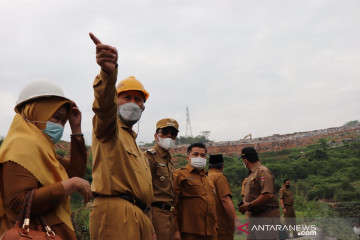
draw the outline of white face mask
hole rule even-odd
[[[190,165],[197,169],[203,169],[205,167],[207,159],[206,161],[206,158],[197,157],[195,158],[191,158],[191,163]]]
[[[141,108],[135,103],[131,102],[130,103],[126,103],[121,105],[118,109],[118,114],[121,119],[127,122],[135,123],[140,119],[142,112]]]
[[[157,136],[159,140],[158,145],[159,143],[159,146],[166,150],[167,150],[175,146],[175,140],[174,140],[170,138],[165,138],[159,137],[157,134]]]

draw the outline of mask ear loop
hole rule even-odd
[[[21,115],[24,120],[31,123],[40,123],[47,124],[47,122],[41,121],[33,121],[29,120],[23,116],[23,112]]]
[[[137,123],[138,125],[138,129],[136,135],[137,136],[139,132],[140,118]]]

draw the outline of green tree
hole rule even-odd
[[[343,126],[353,126],[357,124],[359,124],[359,120],[354,120],[350,121],[344,124]]]

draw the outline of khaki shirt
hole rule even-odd
[[[171,161],[171,156],[168,150],[161,148],[157,143],[154,148],[149,150],[144,153],[146,157],[149,162],[152,175],[152,180],[154,195],[154,202],[163,202],[169,205],[173,205],[175,201],[175,198],[173,186],[173,182],[174,178],[173,173],[173,164]]]
[[[174,188],[177,196],[175,204],[174,214],[178,224],[177,228],[181,232],[202,235],[217,235],[216,205],[216,191],[214,185],[206,174],[205,169],[199,172],[195,168],[188,164],[184,167],[186,168],[178,169],[174,173]]]
[[[227,196],[232,197],[232,193],[228,182],[227,179],[223,173],[219,170],[211,168],[212,169],[209,169],[208,175],[210,179],[214,184],[216,189],[217,194],[216,201],[217,220],[218,226],[218,233],[221,234],[233,234],[234,232],[234,221],[226,212],[222,204],[221,199],[222,198]]]
[[[251,202],[257,198],[262,194],[267,193],[272,193],[273,197],[269,201],[265,202],[262,206],[253,207],[250,212],[260,212],[265,209],[269,207],[278,207],[278,201],[275,192],[274,177],[270,170],[259,162],[256,166],[250,170],[247,179],[245,183],[245,191],[244,196],[247,202]]]
[[[294,199],[293,195],[290,190],[285,188],[286,187],[282,187],[279,191],[279,198],[282,199],[285,205],[293,205],[294,203]]]
[[[144,155],[136,143],[136,133],[129,127],[120,120],[117,114],[117,95],[115,86],[117,75],[117,68],[113,73],[107,74],[101,70],[100,74],[95,78],[93,85],[95,97],[93,108],[95,115],[93,119],[93,134],[92,143],[93,163],[92,178],[93,176],[92,189],[93,192],[104,195],[109,195],[128,194],[134,196],[148,205],[150,205],[153,199],[153,193],[150,169]]]

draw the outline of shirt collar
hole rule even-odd
[[[166,158],[171,159],[170,154],[168,150],[164,149],[157,144],[159,143],[156,143],[154,148],[158,153],[159,151],[160,156],[163,158],[168,157]]]
[[[119,119],[121,128],[127,131],[131,134],[134,139],[136,139],[137,135],[132,129],[133,128],[131,128],[118,118]]]
[[[189,172],[189,173],[193,172],[193,171],[198,173],[202,175],[206,174],[207,171],[204,169],[200,171],[198,171],[192,166],[188,163],[186,166],[186,168]]]

